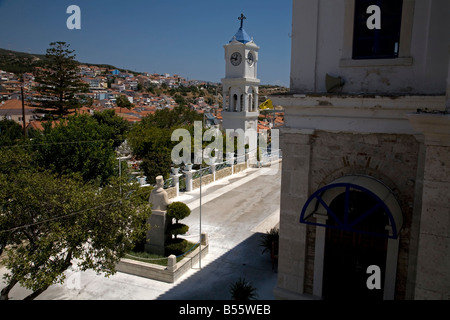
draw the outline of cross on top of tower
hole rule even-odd
[[[245,44],[253,40],[252,39],[248,34],[247,34],[243,28],[243,23],[246,18],[242,12],[241,14],[238,18],[238,19],[240,22],[240,27],[230,42],[235,41],[233,40],[238,41]]]
[[[238,20],[240,20],[240,27],[242,30],[243,26],[243,23],[246,18],[242,12],[240,17],[238,17]]]

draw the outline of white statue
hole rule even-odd
[[[164,189],[164,181],[162,176],[157,176],[156,179],[156,186],[151,192],[149,199],[149,201],[152,205],[152,210],[166,211],[167,210],[167,206],[171,203],[168,197],[167,193]]]

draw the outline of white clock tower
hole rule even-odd
[[[259,48],[249,36],[243,28],[243,23],[246,18],[243,14],[238,18],[240,21],[240,28],[229,43],[224,46],[225,51],[226,71],[225,78],[222,79],[223,93],[223,109],[222,113],[224,129],[242,129],[245,133],[250,129],[257,131],[257,126],[259,113],[258,106],[258,88],[260,81],[257,77],[257,72],[258,54]],[[245,143],[249,143],[247,137]]]

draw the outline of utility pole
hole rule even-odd
[[[199,210],[199,239],[200,237],[199,246],[199,269],[201,269],[201,264],[202,248],[201,244],[202,238],[202,231],[201,227],[202,221],[202,214],[201,210],[202,206],[202,164],[200,164],[200,196],[199,203],[200,201]],[[201,158],[203,163],[203,147],[202,149],[202,156]]]
[[[200,174],[200,188],[199,209],[199,269],[201,269],[201,264],[202,248],[201,244],[202,238],[202,230],[201,226],[202,222],[202,177],[203,171],[202,173],[203,155],[203,147],[201,144],[201,153]],[[205,109],[203,113],[202,132],[202,138],[203,136],[203,129],[205,121]]]

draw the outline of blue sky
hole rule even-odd
[[[290,38],[292,19],[292,0],[130,0],[126,1],[88,0],[0,0],[0,48],[33,53],[44,53],[52,41],[66,41],[74,49],[79,61],[93,63],[103,63],[140,72],[179,74],[190,79],[206,80],[217,82],[224,76],[225,66],[223,45],[229,41],[239,28],[238,18],[242,11],[247,18],[243,27],[260,48],[258,76],[262,84],[276,84],[289,86],[290,54]],[[81,30],[68,30],[65,23],[70,16],[66,12],[68,5],[78,5],[81,10]]]

